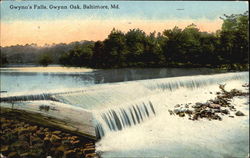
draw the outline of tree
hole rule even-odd
[[[220,18],[223,20],[222,28],[220,36],[220,56],[225,59],[224,60],[225,63],[248,63],[248,51],[249,37],[248,30],[249,24],[248,11],[243,14],[233,14],[229,16],[227,15],[223,15],[225,16]]]
[[[44,55],[40,56],[38,63],[43,66],[49,66],[47,65],[52,64],[53,61],[50,55],[48,54],[42,54]]]
[[[109,35],[107,39],[104,40],[103,53],[104,53],[103,57],[103,61],[104,67],[108,68],[115,67],[125,67],[126,65],[125,61],[125,57],[127,53],[126,40],[124,33],[118,30],[114,29],[113,29]]]
[[[76,43],[74,47],[74,48],[63,54],[62,55],[59,60],[61,64],[65,65],[82,66],[87,66],[87,67],[91,65],[91,63],[93,52],[93,45],[92,43],[88,44],[83,43],[85,44]]]
[[[8,61],[6,55],[2,53],[0,53],[0,67],[4,66],[4,65],[8,64]]]
[[[93,49],[93,54],[92,59],[91,66],[96,68],[100,67],[104,67],[105,65],[104,61],[103,63],[104,55],[104,43],[100,41],[96,41],[98,42],[95,42]]]

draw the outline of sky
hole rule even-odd
[[[219,18],[225,14],[229,15],[243,13],[248,10],[248,1],[172,1],[52,1],[1,1],[1,46],[7,46],[19,44],[22,45],[35,43],[41,46],[46,44],[61,43],[69,43],[74,41],[89,40],[97,41],[105,39],[113,28],[126,32],[130,29],[137,28],[141,29],[148,33],[155,31],[157,32],[161,32],[165,29],[171,29],[175,26],[183,28],[193,23],[202,31],[214,32],[221,28],[222,20]],[[83,5],[107,5],[110,9],[83,9]],[[47,9],[35,9],[33,5],[40,6],[42,5],[47,7]],[[119,5],[119,9],[111,9],[110,4]],[[73,6],[79,5],[82,9],[69,9]],[[59,9],[54,6],[64,6],[68,9]],[[22,5],[25,9],[17,9]],[[50,9],[50,6],[53,6],[57,9]]]

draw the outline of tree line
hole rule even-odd
[[[143,30],[137,29],[132,29],[125,33],[119,30],[113,29],[106,39],[103,41],[98,41],[94,43],[80,45],[76,45],[73,49],[63,54],[59,60],[61,64],[73,66],[83,66],[97,68],[109,68],[132,67],[179,67],[183,66],[188,67],[202,67],[200,66],[217,67],[222,65],[243,64],[248,64],[248,46],[249,42],[248,37],[248,11],[243,14],[224,15],[222,18],[223,22],[221,30],[211,33],[200,31],[195,24],[192,24],[183,29],[176,27],[172,29],[165,30],[161,33],[154,32],[147,35]]]
[[[12,46],[0,47],[1,49],[1,59],[0,66],[9,65],[7,64],[22,65],[28,64],[37,65],[43,65],[45,66],[49,64],[60,64],[59,61],[60,57],[65,53],[69,51],[75,47],[75,45],[83,44],[94,43],[93,41],[80,41],[78,42],[73,42],[68,44],[62,43],[49,45],[47,44],[44,46],[39,46],[35,44],[17,45]]]
[[[102,41],[78,43],[74,43],[67,51],[61,51],[60,55],[57,59],[57,62],[63,65],[70,66],[78,66],[96,68],[111,68],[134,67],[220,67],[224,65],[232,67],[236,65],[245,66],[248,70],[248,54],[249,38],[248,29],[249,25],[248,12],[241,14],[224,15],[222,18],[223,22],[221,29],[212,33],[200,31],[195,24],[192,24],[183,29],[176,27],[158,33],[154,32],[147,34],[142,30],[138,29],[132,29],[125,33],[117,29],[113,29],[106,39]],[[47,54],[41,57],[42,64],[45,65],[52,61],[50,59],[51,54]]]

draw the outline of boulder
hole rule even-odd
[[[238,111],[234,114],[237,116],[245,116],[245,114],[240,111]]]

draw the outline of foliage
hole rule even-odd
[[[40,58],[38,62],[40,65],[44,66],[48,66],[48,65],[53,63],[53,61],[50,55],[48,54],[43,54]]]
[[[74,47],[74,48],[62,55],[59,62],[62,64],[66,65],[79,66],[89,66],[91,63],[92,58],[93,54],[93,44],[76,44]]]
[[[8,61],[6,55],[2,53],[0,53],[0,67],[4,66],[4,65],[8,64]]]
[[[225,16],[220,18],[223,19],[224,23],[223,23],[221,32],[220,37],[220,50],[219,48],[220,56],[225,60],[222,62],[227,63],[248,63],[249,36],[248,32],[249,26],[248,15],[248,11],[243,14],[233,14],[229,16],[227,15],[223,15]]]
[[[209,67],[213,67],[224,68],[240,70],[247,66],[239,66],[236,64],[248,64],[248,12],[243,14],[231,15],[230,16],[224,15],[222,29],[215,33],[201,32],[194,23],[183,29],[176,27],[172,29],[165,30],[161,33],[156,34],[156,32],[150,33],[148,36],[143,30],[135,29],[130,30],[126,33],[113,29],[107,38],[103,41],[98,41],[91,47],[84,45],[90,49],[84,50],[76,47],[64,54],[61,58],[61,63],[65,65],[86,66],[97,68],[107,68],[130,67]]]

